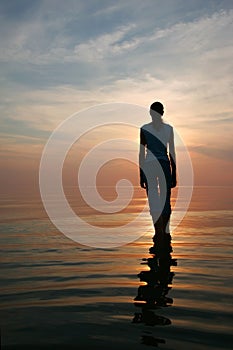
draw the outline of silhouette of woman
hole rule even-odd
[[[170,239],[169,231],[167,226],[171,215],[171,203],[170,205],[171,188],[175,187],[177,183],[176,176],[176,160],[174,142],[174,135],[172,126],[163,122],[162,117],[164,113],[164,108],[161,102],[154,102],[150,107],[151,122],[142,126],[140,130],[140,149],[139,156],[140,178],[140,183],[141,187],[146,189],[147,193],[150,211],[155,229],[154,243],[160,244],[164,239]]]

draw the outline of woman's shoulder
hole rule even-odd
[[[171,136],[173,133],[173,128],[170,124],[163,122],[163,130],[162,132],[165,137],[167,141],[171,138]]]
[[[149,123],[145,124],[141,127],[141,128],[142,131],[146,131],[152,134],[156,134],[154,135],[160,134],[165,132],[167,134],[165,135],[170,135],[173,129],[173,128],[170,124],[163,122],[161,124],[157,129],[154,127],[152,122]]]
[[[173,129],[172,125],[171,125],[167,123],[163,122],[164,129],[165,128],[171,130]]]
[[[152,127],[152,122],[145,124],[141,126],[141,129],[144,130],[150,130]]]

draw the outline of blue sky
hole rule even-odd
[[[138,104],[146,107],[155,100],[160,100],[165,104],[168,118],[182,133],[191,150],[208,156],[228,159],[232,149],[231,133],[233,104],[232,93],[232,68],[233,47],[232,43],[233,21],[233,1],[167,0],[163,1],[151,0],[108,1],[50,0],[45,1],[13,0],[6,1],[0,0],[1,51],[0,55],[1,83],[1,137],[4,143],[3,151],[13,155],[19,145],[33,144],[43,145],[51,132],[58,124],[72,114],[84,108],[107,102],[124,102]],[[216,132],[221,135],[221,144],[216,145]]]

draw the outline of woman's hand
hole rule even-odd
[[[144,179],[140,179],[140,184],[141,188],[146,189],[146,181]]]
[[[145,175],[143,171],[142,170],[141,168],[140,170],[140,184],[141,188],[146,189],[147,187],[147,183]]]

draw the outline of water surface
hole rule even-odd
[[[193,205],[178,228],[172,234],[172,258],[177,259],[177,266],[171,266],[170,271],[176,273],[168,284],[171,288],[166,296],[172,299],[172,304],[158,306],[151,310],[158,320],[165,319],[171,320],[169,324],[157,324],[149,325],[144,322],[133,323],[135,313],[139,314],[141,309],[133,303],[139,287],[146,284],[136,276],[142,271],[148,271],[149,267],[145,263],[145,259],[153,257],[148,251],[152,244],[152,229],[150,221],[145,223],[145,234],[133,243],[121,247],[109,249],[96,249],[80,245],[68,239],[53,226],[46,216],[41,214],[41,205],[39,200],[20,201],[9,197],[2,205],[1,232],[1,320],[2,344],[4,349],[28,348],[33,349],[42,348],[108,349],[106,348],[142,349],[149,345],[156,346],[155,340],[162,340],[157,345],[162,349],[231,349],[233,344],[232,309],[232,253],[233,247],[232,212],[227,205],[223,206],[210,204],[212,210],[199,210],[198,198],[204,198],[200,196],[196,195]]]

